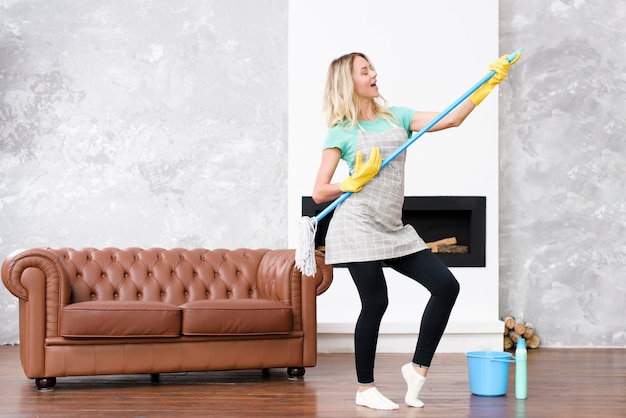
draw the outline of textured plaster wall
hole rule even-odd
[[[68,0],[2,0],[0,4],[0,260],[16,249],[35,246],[106,247],[285,247],[287,240],[286,208],[287,62],[287,0],[228,1]],[[17,300],[0,285],[0,343],[17,342]]]
[[[618,0],[527,0],[523,1],[500,1],[500,48],[505,51],[520,46],[527,48],[525,54],[509,80],[500,87],[500,313],[522,316],[537,326],[546,346],[626,346],[626,145],[626,2]]]

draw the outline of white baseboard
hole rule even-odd
[[[445,353],[464,353],[470,351],[503,351],[503,333],[504,325],[502,321],[496,320],[492,321],[470,321],[462,322],[458,321],[449,323],[436,352]],[[419,331],[419,325],[407,323],[383,323],[380,330],[377,351],[381,353],[414,353]],[[354,324],[342,323],[318,323],[318,353],[354,353],[354,342],[353,338]]]

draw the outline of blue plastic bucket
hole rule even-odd
[[[482,396],[501,396],[506,394],[508,387],[509,364],[515,361],[511,353],[504,352],[482,351],[466,352],[468,366],[469,384],[471,393]]]

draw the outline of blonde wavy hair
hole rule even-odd
[[[358,52],[353,52],[342,56],[333,60],[329,66],[324,94],[324,101],[323,105],[326,122],[329,128],[342,124],[348,129],[354,128],[358,122],[358,117],[360,110],[359,102],[356,98],[352,73],[353,62],[355,57],[359,56],[363,58],[373,67],[372,63],[365,54]],[[387,101],[380,94],[373,102],[374,110],[376,114],[382,116],[388,120],[396,120],[395,115],[389,110]]]

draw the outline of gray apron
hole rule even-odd
[[[426,244],[411,225],[403,225],[402,220],[402,211],[404,200],[404,169],[406,156],[404,152],[395,158],[358,192],[351,195],[336,208],[331,219],[325,241],[326,248],[325,259],[326,263],[331,264],[380,260],[385,260],[400,257],[426,249]],[[368,159],[372,146],[378,146],[384,160],[408,140],[406,131],[400,127],[394,127],[381,133],[373,133],[360,130],[357,140],[357,151],[362,151],[364,162]]]

